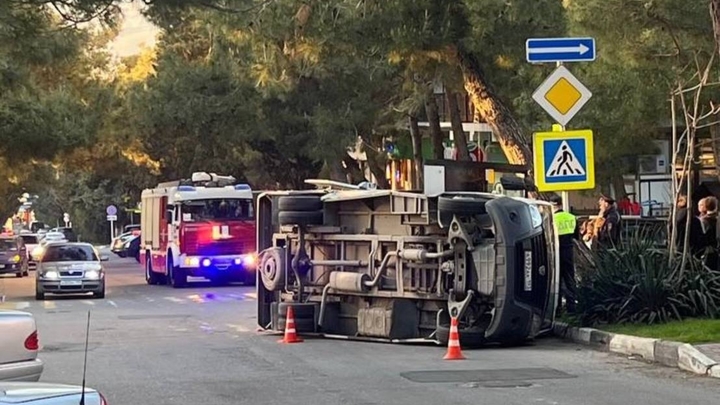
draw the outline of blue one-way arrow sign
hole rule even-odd
[[[581,62],[594,61],[596,57],[596,50],[594,38],[531,38],[526,41],[526,51],[527,61],[532,63],[555,62]]]

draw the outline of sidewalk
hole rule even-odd
[[[694,346],[686,343],[612,333],[592,328],[584,328],[574,327],[562,322],[556,322],[554,329],[555,335],[579,343],[615,353],[631,356],[639,356],[648,361],[658,363],[670,367],[677,368],[701,375],[720,378],[720,344],[703,344]]]

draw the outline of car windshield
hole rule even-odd
[[[0,240],[0,251],[13,251],[17,250],[17,244],[15,240],[11,239],[4,239]]]
[[[37,236],[33,235],[23,235],[21,236],[25,244],[36,244],[38,243],[38,239]]]
[[[77,245],[62,245],[54,246],[50,245],[43,256],[43,262],[57,262],[80,261],[98,261],[97,255],[95,254],[94,250],[91,246]]]
[[[182,221],[226,220],[252,220],[254,216],[253,208],[251,199],[209,199],[207,200],[199,200],[187,201],[182,204]]]

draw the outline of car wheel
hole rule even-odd
[[[321,200],[320,196],[285,196],[278,199],[278,211],[318,211],[323,209],[323,203]]]
[[[38,300],[43,300],[45,299],[45,295],[44,292],[37,287],[36,288],[35,299]]]
[[[322,225],[324,222],[324,211],[280,211],[278,215],[278,220],[281,225],[297,225],[301,226],[314,225]]]
[[[100,299],[104,299],[105,297],[105,289],[104,284],[102,288],[100,291],[96,292],[93,293],[94,298]]]
[[[16,273],[16,277],[19,278],[23,277],[23,273],[24,274],[22,270]]]

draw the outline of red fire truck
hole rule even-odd
[[[192,179],[163,183],[152,189],[142,191],[141,216],[141,243],[140,262],[145,264],[145,273],[148,284],[169,284],[175,288],[184,287],[188,277],[203,277],[217,283],[236,281],[254,284],[257,257],[255,253],[256,237],[252,190],[248,184],[237,184],[233,176],[221,176],[213,173],[193,172]]]

